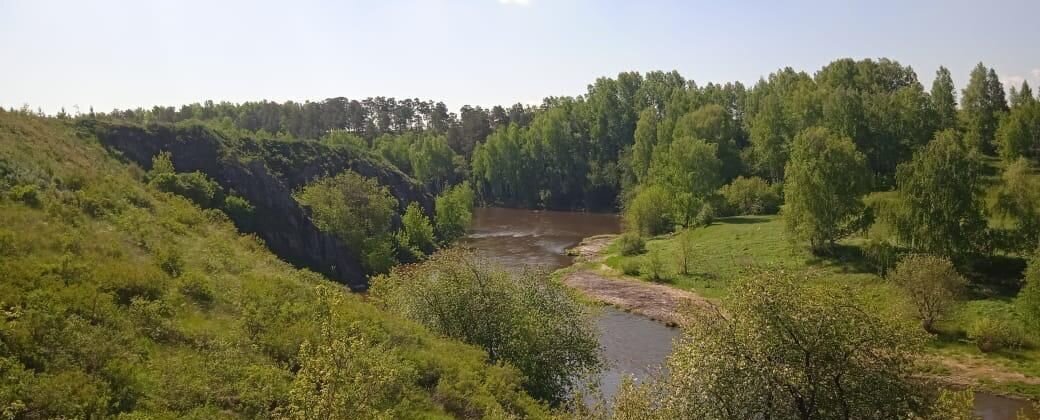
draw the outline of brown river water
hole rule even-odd
[[[538,266],[552,270],[571,265],[571,257],[566,255],[566,249],[579,243],[584,237],[620,232],[620,221],[617,215],[573,212],[541,211],[495,208],[479,208],[475,210],[473,225],[463,245],[474,248],[478,254],[488,257],[507,267],[516,268]],[[599,312],[596,322],[602,351],[609,366],[600,379],[600,388],[606,398],[610,398],[616,391],[622,377],[628,374],[641,378],[657,372],[671,350],[673,341],[680,331],[643,317],[608,307]],[[1029,407],[1028,403],[995,395],[977,392],[975,404],[976,414],[987,420],[1014,420],[1016,411]],[[1031,418],[1040,420],[1040,415],[1030,410]]]

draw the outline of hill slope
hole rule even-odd
[[[415,325],[385,313],[318,274],[293,267],[272,255],[258,238],[240,234],[220,210],[200,210],[184,198],[156,191],[141,182],[143,170],[110,157],[90,129],[59,121],[0,112],[0,413],[21,418],[90,418],[122,416],[129,418],[248,418],[386,415],[396,418],[438,418],[513,415],[543,417],[546,409],[521,392],[516,370],[486,364],[486,354],[472,347],[437,338]]]

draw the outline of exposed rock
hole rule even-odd
[[[367,289],[368,284],[357,252],[330,234],[322,232],[310,221],[305,210],[292,197],[292,191],[322,176],[335,174],[349,168],[364,176],[377,178],[381,184],[386,185],[403,206],[414,200],[432,212],[432,197],[408,177],[395,169],[362,157],[353,156],[347,151],[325,147],[315,142],[235,139],[233,147],[228,147],[229,140],[202,126],[177,127],[165,125],[154,125],[144,128],[137,126],[99,123],[94,130],[103,145],[144,168],[150,168],[153,156],[168,150],[178,172],[201,171],[227,189],[248,200],[255,208],[253,230],[276,255],[292,264],[322,273],[358,291]]]

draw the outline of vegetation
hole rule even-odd
[[[965,291],[966,281],[956,270],[950,260],[924,255],[911,255],[901,260],[889,277],[905,290],[916,307],[918,315],[925,331],[935,333],[935,323],[948,315]]]
[[[596,372],[600,365],[597,339],[589,316],[585,309],[563,285],[550,279],[546,273],[526,271],[513,275],[502,268],[458,250],[448,250],[435,255],[424,263],[400,267],[374,280],[371,295],[387,310],[416,321],[438,334],[482,347],[492,362],[504,362],[516,367],[524,374],[524,388],[534,397],[556,404],[567,399],[582,377]]]
[[[304,418],[377,414],[399,418],[506,417],[548,417],[546,408],[522,392],[521,372],[509,366],[488,364],[484,350],[439,337],[413,323],[379,309],[311,271],[295,269],[273,256],[255,237],[240,234],[221,211],[201,209],[191,201],[142,182],[142,170],[109,156],[91,133],[63,121],[2,112],[0,122],[0,332],[0,412],[12,418]],[[26,200],[24,191],[35,191],[35,200]]]
[[[435,203],[435,230],[438,237],[446,244],[463,237],[472,220],[472,210],[474,203],[474,194],[468,183],[462,183],[446,190],[437,196]]]
[[[812,128],[800,134],[795,138],[790,160],[785,170],[784,194],[786,202],[784,209],[784,221],[793,238],[808,241],[812,250],[818,253],[827,252],[833,248],[835,241],[854,232],[864,209],[860,196],[867,191],[868,185],[864,155],[857,151],[851,139],[837,137],[826,128]]]
[[[421,258],[432,252],[436,247],[434,231],[429,219],[423,212],[422,208],[417,203],[410,203],[402,217],[402,227],[397,235],[396,242],[400,248],[406,251],[407,257],[411,260],[416,260]]]
[[[376,180],[363,177],[349,170],[335,176],[322,178],[306,186],[294,195],[295,199],[311,210],[311,218],[319,229],[333,234],[353,249],[357,250],[366,270],[372,273],[386,272],[394,263],[394,246],[392,234],[393,219],[398,205],[397,200],[391,195],[386,187],[380,186]]]
[[[841,290],[806,287],[803,280],[771,272],[754,275],[739,286],[739,293],[726,303],[725,315],[719,311],[700,311],[691,313],[692,318],[668,361],[666,376],[650,383],[624,386],[617,399],[615,418],[707,419],[754,418],[768,417],[804,419],[823,418],[900,418],[927,413],[929,405],[920,385],[909,379],[915,355],[922,341],[905,324],[880,316],[866,305],[851,298]]]
[[[778,211],[781,201],[776,187],[771,186],[763,179],[759,177],[743,178],[743,176],[739,176],[729,184],[723,187],[719,191],[732,211],[738,215],[751,215],[774,214]]]

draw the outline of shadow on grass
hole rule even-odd
[[[732,216],[730,217],[725,217],[716,219],[715,223],[726,224],[752,224],[765,223],[771,221],[772,219],[767,217],[761,216]]]
[[[857,246],[844,244],[836,244],[830,251],[825,254],[814,254],[805,261],[810,265],[815,265],[840,268],[843,272],[850,273],[856,273],[877,274],[876,268],[866,259],[861,248]]]
[[[965,275],[971,281],[972,291],[980,297],[987,298],[1010,298],[1016,296],[1022,285],[1021,281],[1023,273],[1026,267],[1026,262],[1023,258],[1000,255],[995,255],[976,259],[967,265]]]

